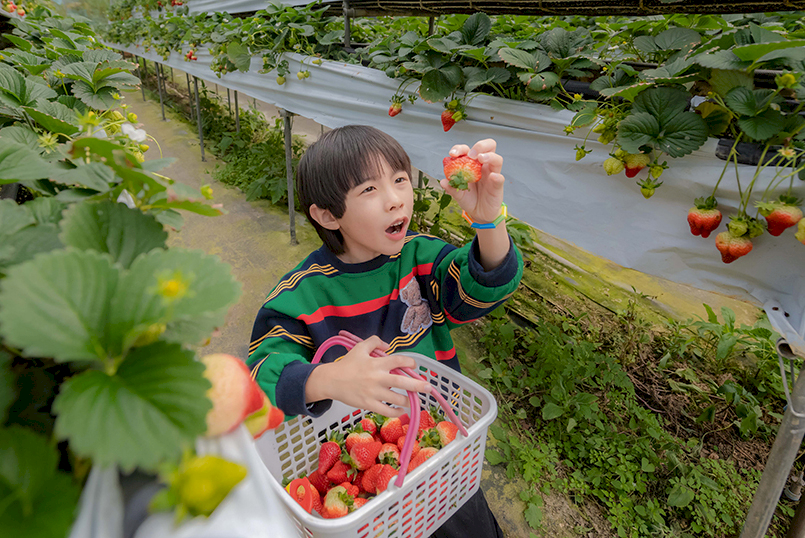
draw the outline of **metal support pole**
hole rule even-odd
[[[158,63],[155,63],[157,74],[157,79],[160,101],[162,116],[162,120],[166,121],[164,106],[163,91],[163,78],[162,65]]]
[[[147,100],[146,99],[145,94],[145,78],[147,75],[147,70],[145,66],[145,59],[143,56],[142,61],[143,59],[143,66],[140,70],[141,88],[143,101]]]
[[[417,201],[421,201],[422,195],[422,190],[424,182],[424,174],[422,170],[418,171]]]
[[[785,538],[800,538],[805,535],[805,496],[802,496],[797,507],[795,514]]]
[[[349,8],[349,4],[348,0],[343,0],[342,5],[343,5],[344,27],[344,37],[343,46],[348,52],[351,51],[351,34],[350,23]]]
[[[284,120],[284,132],[285,146],[286,168],[288,206],[290,230],[290,245],[297,245],[295,225],[295,212],[293,174],[292,165],[292,117],[294,114],[282,109],[281,114]]]
[[[232,111],[231,107],[231,103],[230,88],[227,88],[227,96],[228,108],[230,116],[231,116]]]
[[[790,472],[805,435],[805,375],[800,375],[795,384],[776,438],[767,460],[766,465],[741,534],[740,538],[761,538],[765,535]],[[777,343],[777,350],[782,365],[782,359],[793,359],[795,356],[791,348],[782,337]],[[788,382],[783,377],[783,383]]]
[[[193,102],[194,98],[190,82],[190,76],[186,72],[186,78],[188,90],[189,103],[190,113],[190,119],[193,120],[195,116],[194,111]]]
[[[235,112],[236,132],[240,132],[239,112],[238,97],[238,92],[234,90],[234,98]]]
[[[175,80],[173,67],[170,67],[171,78],[172,84],[175,84]]]
[[[201,154],[201,161],[205,163],[204,146],[201,117],[200,102],[198,90],[198,78],[194,76],[195,96],[196,108],[198,131],[200,144]]]
[[[428,22],[428,36],[433,35],[434,31],[435,17],[429,17]]]

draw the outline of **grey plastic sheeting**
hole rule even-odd
[[[193,14],[203,12],[224,12],[232,14],[247,12],[258,11],[266,8],[269,3],[276,3],[293,6],[298,5],[305,5],[309,4],[311,0],[274,0],[271,2],[256,0],[230,0],[223,2],[212,0],[192,0],[187,3],[189,13]]]
[[[776,238],[766,234],[754,240],[753,252],[728,265],[723,263],[715,245],[715,235],[724,229],[730,215],[737,213],[738,194],[734,165],[728,169],[718,193],[719,207],[725,216],[720,228],[707,239],[691,235],[685,216],[696,197],[709,196],[725,164],[714,156],[716,141],[711,138],[701,149],[681,159],[668,159],[670,167],[662,176],[663,184],[652,199],[644,200],[635,181],[646,176],[645,169],[633,180],[622,174],[608,178],[601,167],[609,149],[590,138],[586,146],[594,151],[577,163],[574,148],[586,133],[568,136],[562,131],[574,115],[567,111],[556,111],[547,106],[484,95],[472,97],[467,109],[469,119],[458,123],[446,134],[440,122],[442,103],[427,104],[419,98],[414,105],[406,103],[400,116],[388,117],[389,100],[400,84],[380,71],[357,65],[326,61],[320,66],[310,65],[310,58],[288,53],[290,72],[283,87],[276,83],[274,73],[260,74],[262,57],[254,56],[249,73],[231,73],[219,80],[209,69],[211,58],[205,47],[198,47],[198,61],[185,62],[177,52],[162,62],[333,128],[349,124],[370,124],[394,136],[408,152],[415,166],[434,178],[443,177],[442,160],[454,143],[472,144],[481,138],[493,137],[504,160],[505,198],[511,214],[537,228],[623,266],[707,290],[718,291],[763,305],[776,329],[783,334],[798,354],[805,357],[805,246],[794,239],[793,228]],[[740,182],[745,189],[754,174],[755,166],[738,165]],[[754,191],[762,193],[774,171],[765,170]],[[131,46],[123,50],[154,60],[156,55]],[[301,82],[294,73],[304,68],[312,75]],[[803,195],[802,183],[795,178],[795,188]],[[406,94],[416,90],[416,82],[407,89]]]

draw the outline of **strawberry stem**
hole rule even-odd
[[[741,131],[735,139],[732,147],[731,148],[720,176],[712,192],[711,196],[715,197],[716,192],[719,185],[723,178],[727,168],[733,156],[733,154],[737,154],[736,148],[743,134]]]

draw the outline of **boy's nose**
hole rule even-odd
[[[386,201],[387,210],[391,210],[399,208],[403,203],[403,197],[396,191],[392,190],[387,194]]]

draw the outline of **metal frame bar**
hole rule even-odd
[[[238,99],[238,92],[234,90],[234,98],[235,112],[236,132],[240,132],[239,110]]]
[[[230,117],[232,112],[231,103],[230,88],[227,87],[227,98],[228,110],[230,115]]]
[[[159,94],[160,102],[162,117],[162,121],[166,121],[164,105],[163,91],[164,85],[164,74],[162,70],[162,65],[159,63],[155,63],[157,74],[157,82]]]
[[[201,155],[201,161],[205,163],[204,142],[203,137],[201,115],[200,102],[198,88],[198,78],[194,76],[195,96],[196,109],[197,117],[197,122],[199,138]]]
[[[292,163],[292,118],[294,114],[284,109],[280,109],[280,113],[284,121],[284,132],[285,152],[286,168],[287,190],[289,219],[290,245],[298,245],[295,226],[295,213],[294,190]]]
[[[194,95],[192,89],[191,90],[190,75],[186,72],[186,79],[187,83],[188,91],[190,114],[190,118],[192,121],[195,117],[195,114],[193,105]]]
[[[143,66],[141,79],[141,83],[142,95],[143,101],[146,101],[145,90],[145,86],[147,75],[147,65],[145,57],[142,58],[143,62]]]

